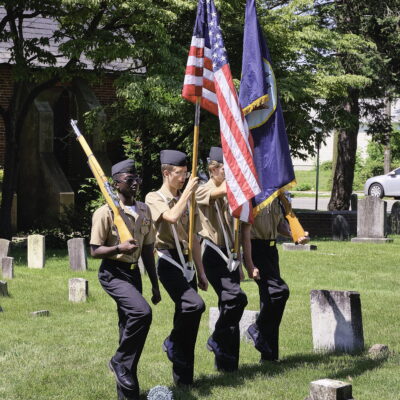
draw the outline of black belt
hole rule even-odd
[[[268,245],[270,247],[272,247],[276,245],[276,239],[251,239],[251,241],[253,241],[257,243],[264,244],[264,243]]]
[[[138,262],[132,263],[125,262],[113,259],[103,259],[102,263],[104,263],[109,266],[115,267],[123,269],[132,270],[136,268],[138,264]]]

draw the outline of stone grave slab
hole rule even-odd
[[[2,265],[2,275],[3,279],[13,279],[14,277],[14,258],[12,257],[3,257],[1,261]]]
[[[50,312],[47,310],[38,310],[40,311],[35,311],[30,313],[31,316],[34,317],[46,317],[50,315]]]
[[[0,296],[4,297],[8,297],[9,296],[8,289],[8,285],[6,281],[0,281]]]
[[[0,238],[0,260],[5,257],[9,257],[8,256],[10,245],[10,241],[6,239]]]
[[[305,400],[354,400],[352,396],[352,385],[348,383],[336,380],[328,379],[319,379],[321,380],[314,381],[310,383],[310,396]]]
[[[393,234],[400,234],[400,201],[396,201],[392,206],[389,222],[390,228],[390,232]]]
[[[386,237],[387,233],[386,213],[387,207],[387,203],[379,198],[371,196],[366,196],[365,198],[358,201],[357,224],[357,237],[351,239],[352,242],[365,243],[386,243],[391,242],[394,240]]]
[[[250,325],[256,322],[259,312],[245,309],[239,324],[240,332],[240,336],[241,340],[249,341],[245,334],[245,333]],[[219,317],[219,309],[216,307],[209,307],[209,329],[212,333],[215,329],[215,324]]]
[[[341,215],[336,215],[332,223],[332,236],[333,240],[340,241],[349,240],[350,236],[350,226],[345,217]]]
[[[364,346],[363,328],[362,321],[360,296],[358,292],[346,291],[312,290],[310,294],[311,300],[311,314],[312,324],[313,346],[315,351],[335,351],[351,353],[363,350]]]
[[[84,238],[74,238],[67,241],[68,251],[70,267],[72,270],[83,271],[87,270],[87,258],[85,242]]]
[[[28,235],[28,268],[42,269],[45,265],[45,236],[41,235]]]
[[[86,279],[80,278],[72,278],[70,279],[69,280],[69,301],[74,302],[86,302],[88,295],[88,282]]]
[[[303,244],[287,243],[283,243],[283,250],[290,251],[313,251],[317,250],[317,246],[316,245],[308,244]]]

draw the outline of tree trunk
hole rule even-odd
[[[386,142],[384,148],[384,174],[390,173],[391,169],[391,148],[390,137],[390,133],[388,133],[386,137]],[[389,118],[391,118],[391,102],[387,97],[386,102],[386,113]]]
[[[332,188],[331,197],[328,207],[329,210],[349,210],[354,177],[354,170],[356,161],[357,143],[357,139],[359,128],[359,106],[358,101],[359,97],[357,91],[352,91],[349,96],[348,102],[345,106],[345,110],[350,114],[351,122],[346,128],[339,130],[338,138],[337,159]]]
[[[11,211],[13,199],[13,195],[16,187],[17,179],[17,145],[15,139],[15,125],[11,123],[10,118],[4,118],[6,143],[5,144],[4,176],[2,188],[2,199],[0,211],[0,237],[10,240],[12,235],[11,228]]]

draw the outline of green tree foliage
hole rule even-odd
[[[18,151],[21,132],[25,117],[31,104],[40,93],[60,82],[65,82],[84,73],[87,61],[94,65],[93,80],[99,75],[109,63],[115,60],[131,60],[130,74],[144,73],[145,69],[158,63],[162,65],[168,54],[168,39],[166,28],[171,18],[170,12],[163,7],[163,1],[140,0],[114,1],[76,0],[51,0],[47,1],[31,0],[15,0],[13,1],[0,1],[2,9],[0,24],[0,41],[6,43],[10,50],[13,78],[13,92],[9,103],[0,107],[0,114],[4,121],[6,142],[3,186],[2,193],[0,237],[10,237],[10,220],[12,197],[16,185],[18,166]],[[58,27],[51,38],[45,36],[32,38],[26,35],[23,25],[38,15],[58,22]],[[51,43],[58,45],[58,53],[54,55],[54,48],[50,48]],[[182,2],[174,1],[177,6]]]

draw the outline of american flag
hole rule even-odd
[[[199,0],[195,25],[187,64],[182,96],[187,100],[195,103],[197,97],[201,97],[201,107],[219,116],[220,125],[221,141],[224,157],[224,167],[227,185],[227,195],[232,214],[245,221],[251,219],[249,201],[260,192],[253,156],[252,147],[249,140],[249,130],[240,106],[236,90],[234,86],[231,73],[226,50],[224,46],[217,10],[213,0]]]

